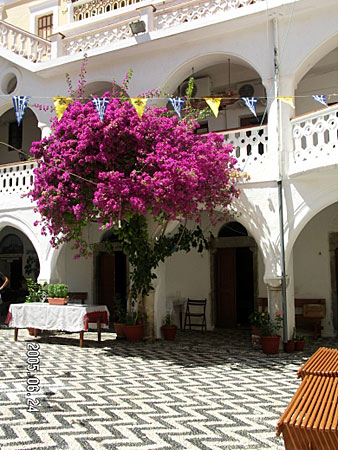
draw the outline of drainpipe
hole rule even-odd
[[[277,99],[278,138],[279,169],[279,179],[277,183],[278,190],[279,208],[280,239],[281,260],[282,270],[282,298],[283,320],[283,341],[286,343],[288,339],[287,306],[286,288],[285,257],[284,232],[283,196],[284,161],[284,154],[282,146],[282,138],[281,134],[283,129],[282,127],[280,103]],[[279,96],[279,52],[278,35],[279,37],[278,28],[278,19],[273,17],[274,52],[274,85],[275,97]]]

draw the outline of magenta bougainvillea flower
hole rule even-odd
[[[42,218],[43,232],[52,234],[52,244],[57,245],[63,241],[75,240],[80,248],[81,233],[84,226],[92,221],[100,222],[103,227],[114,227],[120,220],[127,220],[134,215],[151,215],[161,221],[187,218],[199,222],[203,213],[207,212],[211,219],[215,221],[217,207],[226,207],[238,193],[236,183],[240,173],[236,168],[236,159],[231,156],[232,146],[224,144],[223,136],[215,133],[200,136],[194,132],[198,124],[169,113],[166,108],[147,109],[140,120],[132,104],[127,101],[111,97],[102,123],[92,102],[74,101],[69,104],[61,120],[54,119],[51,136],[32,144],[31,152],[39,161],[39,166],[35,171],[34,187],[29,194]]]

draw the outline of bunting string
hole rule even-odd
[[[270,99],[277,99],[284,103],[288,104],[295,109],[294,99],[299,98],[310,98],[328,107],[328,100],[338,96],[338,94],[319,94],[294,96],[262,97],[241,97],[241,99],[253,115],[257,118],[257,111],[256,113],[257,102],[261,99],[267,100]],[[19,127],[29,102],[33,97],[28,96],[12,96],[12,100],[17,121]],[[73,99],[70,97],[34,97],[41,99],[53,99],[58,121],[61,119],[69,103]],[[94,104],[100,119],[102,123],[105,116],[106,109],[109,103],[110,97],[94,98],[84,98],[81,100],[91,100]],[[205,100],[211,110],[217,119],[220,107],[223,97],[219,97],[191,97],[190,100]],[[151,99],[165,99],[169,101],[177,115],[181,118],[183,108],[186,98],[182,97],[170,97],[166,96],[162,97],[151,97]],[[136,97],[130,99],[140,119],[144,112],[149,97]],[[9,97],[5,95],[0,95],[0,97]],[[36,104],[32,106],[41,106]]]

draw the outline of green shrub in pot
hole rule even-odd
[[[68,286],[65,284],[60,284],[49,284],[47,287],[47,297],[56,298],[64,298],[68,297]]]

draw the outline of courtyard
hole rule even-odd
[[[62,333],[34,338],[25,330],[20,330],[18,342],[13,341],[13,330],[2,325],[0,331],[0,449],[116,449],[121,450],[134,449],[284,449],[283,439],[275,437],[275,425],[301,382],[296,378],[297,370],[319,346],[337,347],[337,338],[308,339],[304,352],[286,353],[270,356],[252,348],[249,329],[218,330],[214,332],[180,331],[175,341],[156,341],[152,343],[131,344],[123,340],[117,340],[113,331],[103,331],[101,343],[96,342],[96,332],[86,332],[84,348],[79,347],[78,333],[72,334]],[[34,373],[39,391],[28,390],[27,363],[29,348],[39,348],[38,371]],[[28,404],[34,403],[37,411],[28,412]],[[29,343],[39,344],[33,347]]]

